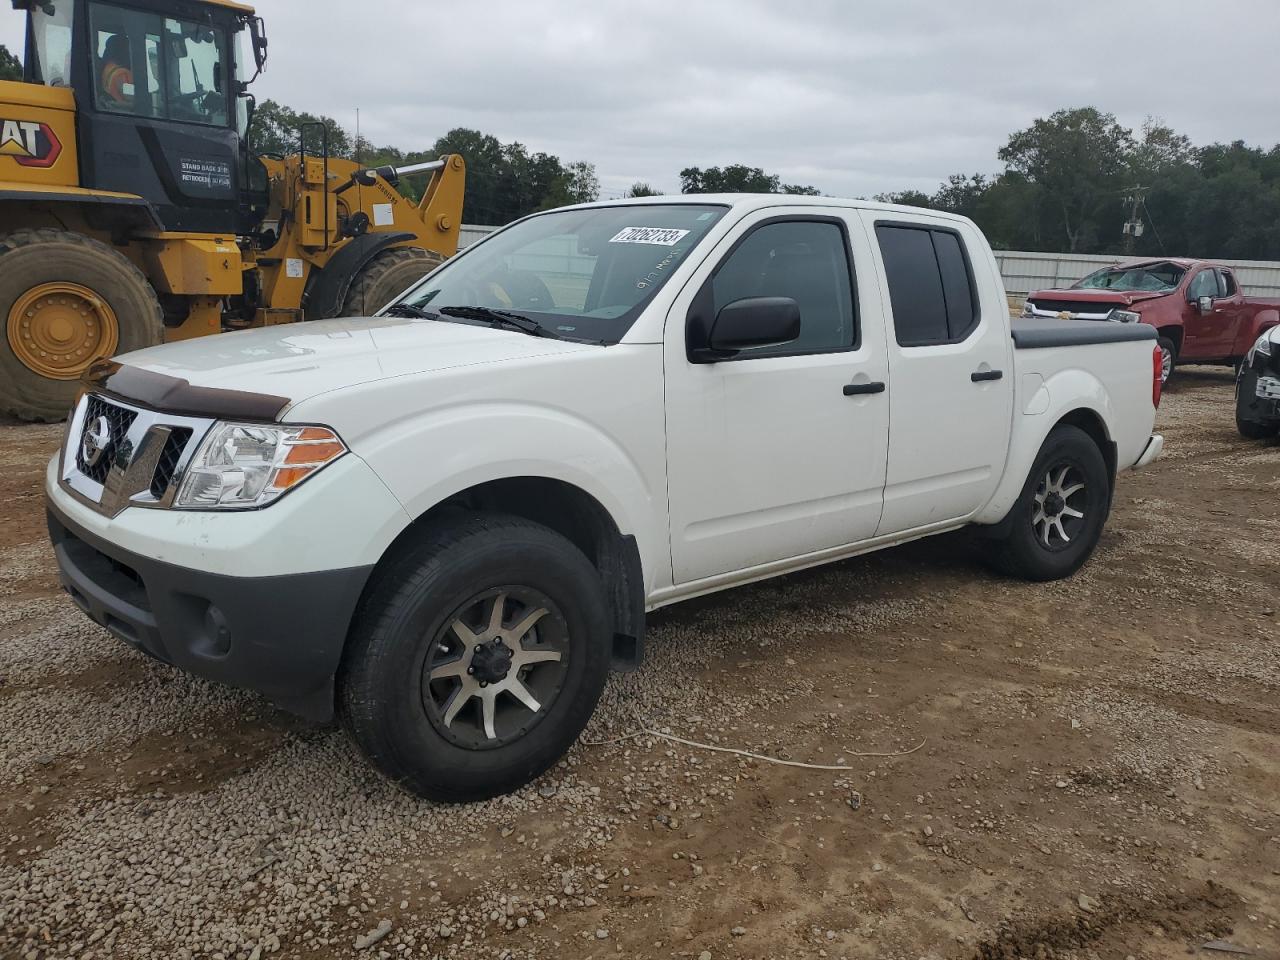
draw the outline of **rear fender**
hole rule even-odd
[[[1272,309],[1262,309],[1256,314],[1250,323],[1243,326],[1241,332],[1241,338],[1237,341],[1234,352],[1234,356],[1239,357],[1245,356],[1261,336],[1268,330],[1280,324],[1280,310]]]
[[[976,524],[996,524],[1003,520],[1018,500],[1036,458],[1050,432],[1060,423],[1074,417],[1093,418],[1106,443],[1114,443],[1117,416],[1112,399],[1102,382],[1093,374],[1078,367],[1061,371],[1042,381],[1038,374],[1026,374],[1018,385],[1014,425],[1005,471],[991,500],[973,519]],[[1114,463],[1115,454],[1104,448],[1103,452],[1110,463]]]

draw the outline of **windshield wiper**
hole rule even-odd
[[[534,320],[519,314],[487,307],[473,306],[445,306],[440,308],[440,313],[444,315],[487,322],[493,326],[520,331],[533,336],[561,338]]]
[[[440,314],[409,303],[402,302],[391,305],[385,309],[384,315],[391,316],[400,316],[436,320],[440,318]]]

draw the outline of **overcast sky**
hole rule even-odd
[[[931,191],[951,172],[997,172],[996,152],[1011,132],[1061,107],[1095,105],[1137,128],[1146,115],[1157,115],[1198,143],[1239,139],[1269,147],[1280,139],[1280,0],[827,0],[685,0],[681,3],[559,0],[480,0],[446,3],[423,0],[259,0],[271,41],[271,63],[253,91],[303,110],[328,113],[353,129],[358,107],[364,135],[373,142],[422,149],[450,127],[469,126],[564,158],[594,162],[606,195],[616,195],[637,179],[676,192],[680,168],[743,162],[837,195],[862,196],[910,187]],[[20,16],[0,10],[0,43],[20,47]]]

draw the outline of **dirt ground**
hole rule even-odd
[[[1095,559],[1073,581],[1037,586],[996,578],[978,562],[964,537],[937,539],[680,606],[654,615],[646,667],[611,682],[596,720],[566,761],[520,795],[470,807],[435,807],[403,795],[366,769],[339,729],[305,725],[248,694],[208,685],[147,661],[87,622],[58,591],[44,532],[40,476],[61,428],[0,425],[0,957],[561,957],[1153,958],[1203,953],[1208,941],[1280,959],[1280,445],[1244,442],[1234,431],[1229,372],[1179,370],[1158,415],[1167,453],[1153,468],[1121,477],[1110,524]],[[726,747],[849,769],[828,771],[781,766],[638,735],[640,726]],[[382,924],[391,931],[368,948],[355,944]]]

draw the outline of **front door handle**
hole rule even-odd
[[[1003,379],[1003,370],[994,370],[978,371],[971,373],[971,380],[976,383],[980,382],[997,381]]]
[[[846,396],[877,394],[884,392],[887,385],[883,382],[866,382],[864,383],[845,384],[843,388],[843,394]]]

